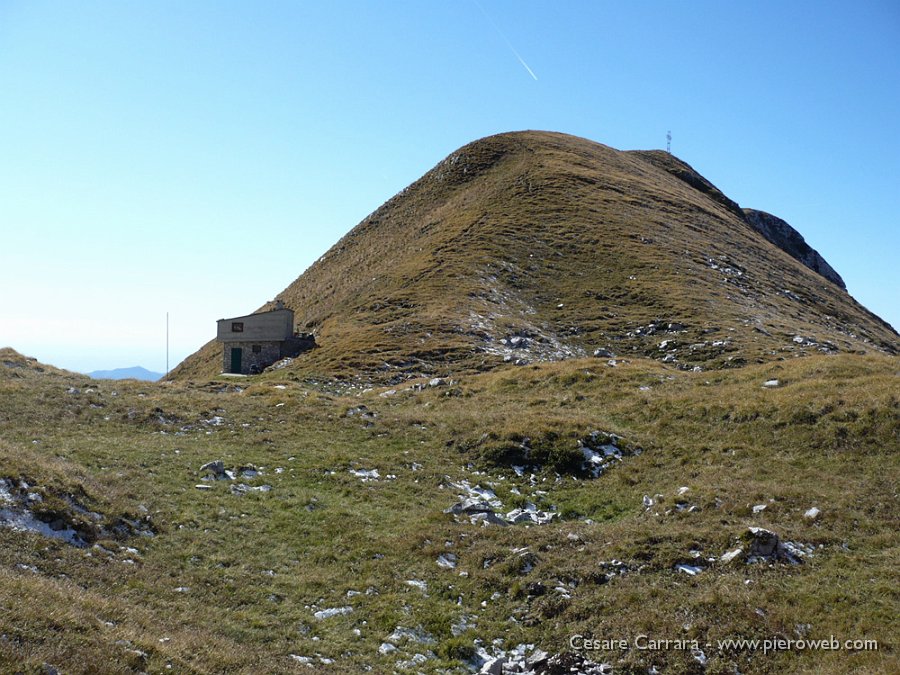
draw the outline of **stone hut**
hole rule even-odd
[[[272,310],[249,315],[217,320],[217,341],[223,343],[223,373],[252,374],[260,372],[280,359],[294,357],[316,345],[312,335],[296,333],[294,329],[294,312],[278,301]]]

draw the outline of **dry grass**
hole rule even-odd
[[[552,651],[566,650],[572,633],[631,640],[641,632],[660,638],[819,637],[878,639],[879,652],[726,653],[706,648],[708,673],[897,672],[897,620],[899,387],[895,357],[822,355],[708,373],[689,373],[642,358],[610,368],[602,358],[508,368],[460,378],[453,386],[401,390],[385,397],[333,381],[298,380],[284,372],[195,386],[94,381],[62,372],[13,378],[20,368],[0,368],[0,478],[27,479],[47,497],[70,495],[111,522],[119,516],[147,518],[156,537],[99,538],[99,548],[78,549],[43,537],[0,528],[0,671],[39,672],[46,662],[66,672],[296,672],[291,654],[334,659],[330,665],[315,661],[321,672],[391,672],[416,652],[434,654],[418,671],[461,671],[477,640],[533,643]],[[528,437],[551,457],[572,449],[576,439],[595,429],[620,435],[632,449],[643,448],[597,479],[540,468],[534,484],[505,466],[496,448]],[[507,510],[529,499],[562,515],[545,526],[479,527],[442,513],[457,497],[445,477],[493,486]],[[674,570],[674,565],[723,554],[752,524],[816,548],[804,564],[711,565],[695,578]],[[626,672],[700,672],[689,652],[628,650],[592,654]],[[238,482],[273,490],[234,496],[224,480],[201,492],[198,467],[211,459],[263,467],[263,476]],[[396,627],[421,628],[436,640],[431,646],[405,644],[387,657],[377,650]],[[350,614],[316,621],[314,610],[351,606]],[[460,559],[456,570],[440,569],[435,559],[450,550]],[[378,469],[381,479],[364,483],[350,469]],[[473,626],[456,636],[450,628],[465,615]],[[628,573],[612,575],[608,561],[620,560]],[[427,594],[405,583],[410,578],[427,582]],[[662,495],[648,511],[641,502],[644,495]],[[823,511],[815,522],[802,516],[814,505]],[[544,595],[528,592],[536,581],[547,587]],[[678,512],[679,498],[700,508]],[[375,417],[350,413],[363,404]],[[781,381],[773,390],[760,385],[773,377]],[[534,566],[523,572],[523,554]]]

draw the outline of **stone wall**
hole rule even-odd
[[[283,341],[230,341],[223,343],[223,353],[222,372],[227,373],[231,372],[231,356],[233,348],[240,348],[242,352],[240,374],[252,374],[261,372],[267,367],[285,357],[295,357],[300,353],[316,346],[314,338],[308,335],[295,336]],[[258,351],[253,350],[258,347]]]
[[[231,372],[232,348],[238,348],[242,349],[240,374],[249,374],[261,372],[267,367],[281,358],[282,342],[246,342],[231,341],[224,343],[223,354],[223,372]],[[260,351],[254,352],[254,346]]]

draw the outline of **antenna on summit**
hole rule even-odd
[[[671,131],[669,130],[666,137],[667,139],[667,148],[666,150],[668,154],[671,154],[671,140],[672,138]]]

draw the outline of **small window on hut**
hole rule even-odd
[[[261,351],[261,345],[252,345],[252,352],[255,354],[259,354]]]
[[[231,331],[234,332],[243,332],[244,326],[243,322],[233,322],[231,326]]]

